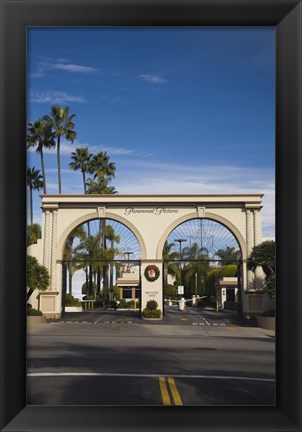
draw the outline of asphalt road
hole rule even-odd
[[[275,405],[275,340],[273,332],[253,327],[251,322],[246,322],[239,319],[236,314],[190,309],[184,312],[172,308],[167,310],[163,321],[146,322],[139,319],[138,315],[130,311],[88,311],[81,315],[71,314],[61,320],[29,328],[28,336],[28,404],[47,405],[226,405]]]

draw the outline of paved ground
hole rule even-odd
[[[242,319],[238,316],[237,312],[227,311],[218,313],[212,308],[201,309],[189,308],[184,312],[178,310],[178,307],[173,306],[165,308],[165,314],[162,320],[148,321],[149,325],[189,325],[212,326],[221,326],[223,327],[233,325],[237,326],[250,327],[255,326],[255,321]],[[95,310],[87,310],[82,313],[66,313],[62,319],[56,320],[48,320],[52,324],[57,324],[61,323],[70,324],[82,323],[83,324],[146,324],[145,320],[140,319],[139,311],[127,310],[103,310],[97,309]]]
[[[229,405],[275,405],[275,340],[273,332],[253,327],[251,322],[242,321],[236,314],[192,309],[182,312],[174,308],[166,310],[165,320],[148,322],[139,319],[138,315],[130,311],[88,311],[81,315],[71,314],[60,320],[30,328],[28,334],[28,403],[42,405]]]

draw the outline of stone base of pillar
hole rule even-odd
[[[44,291],[46,292],[41,292],[39,295],[39,309],[43,314],[45,316],[48,318],[60,318],[61,316],[61,307],[58,303],[58,296],[59,292],[57,291]]]
[[[44,316],[49,319],[59,319],[63,316],[59,313],[43,313],[43,317]]]

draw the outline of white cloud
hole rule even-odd
[[[262,219],[263,225],[263,236],[268,237],[274,237],[275,233],[275,200],[274,173],[273,169],[249,168],[243,168],[235,166],[183,165],[168,163],[158,163],[144,160],[136,161],[132,160],[125,165],[121,166],[117,172],[114,184],[119,193],[124,194],[242,194],[264,194],[263,201]]]
[[[140,74],[138,77],[139,80],[151,83],[152,84],[163,84],[167,81],[165,79],[157,75],[144,74]]]
[[[81,96],[77,96],[58,91],[48,91],[42,92],[34,91],[30,93],[30,97],[29,98],[31,103],[41,103],[60,104],[70,102],[76,102],[80,103],[85,102],[85,99]]]
[[[49,70],[50,69],[62,70],[67,71],[73,73],[93,73],[98,71],[98,69],[91,67],[83,66],[75,64],[71,64],[57,63],[58,64],[48,65]]]
[[[47,71],[52,70],[59,70],[66,71],[72,73],[95,73],[99,71],[99,69],[92,67],[88,66],[84,66],[67,62],[67,60],[63,59],[59,59],[55,60],[48,58],[39,62],[37,65],[37,71],[30,75],[31,78],[38,78],[42,77],[46,75]]]

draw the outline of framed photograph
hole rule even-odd
[[[240,3],[227,0],[209,3],[205,1],[63,1],[59,2],[1,0],[1,431],[42,430],[154,430],[154,431],[187,430],[276,430],[301,431],[301,1],[242,1]],[[270,375],[249,378],[251,387],[232,386],[224,377],[210,376],[216,383],[213,385],[213,402],[201,395],[210,391],[204,381],[204,390],[192,380],[207,378],[197,374],[191,374],[192,385],[180,384],[185,376],[178,374],[175,379],[168,374],[155,378],[161,403],[126,403],[135,388],[136,374],[112,374],[101,382],[107,384],[109,393],[103,399],[104,403],[98,405],[97,399],[89,396],[98,390],[85,378],[84,361],[79,359],[79,350],[64,360],[66,367],[52,361],[47,369],[47,347],[39,346],[43,339],[37,330],[29,335],[27,331],[28,296],[24,287],[26,279],[26,233],[29,218],[32,226],[39,206],[30,202],[31,215],[28,219],[28,204],[26,195],[26,166],[39,164],[38,154],[26,151],[36,140],[34,138],[34,121],[42,116],[47,128],[52,115],[54,119],[56,113],[48,109],[50,106],[78,103],[80,115],[85,119],[85,103],[88,108],[87,94],[93,94],[86,86],[86,95],[80,84],[77,84],[77,74],[89,74],[91,84],[109,91],[102,91],[97,102],[116,110],[118,105],[129,105],[128,113],[124,112],[125,122],[132,111],[131,103],[140,104],[142,112],[150,109],[153,113],[157,98],[164,87],[169,87],[163,100],[168,111],[177,99],[174,84],[183,75],[179,70],[190,66],[192,56],[197,53],[186,48],[191,44],[200,44],[199,34],[203,30],[225,32],[223,38],[233,29],[236,38],[240,32],[241,47],[237,46],[239,56],[244,56],[244,44],[255,42],[257,31],[261,32],[263,44],[271,44],[267,52],[272,53],[275,42],[275,58],[258,57],[259,70],[268,67],[267,81],[259,81],[264,103],[257,107],[252,94],[243,103],[250,104],[251,110],[268,110],[265,102],[270,96],[270,120],[260,123],[259,137],[267,126],[271,134],[275,122],[276,147],[275,171],[277,249],[276,251],[277,296],[276,296],[276,393]],[[54,280],[59,280],[62,267],[63,292],[59,296],[61,305],[93,308],[96,300],[111,308],[122,300],[126,307],[130,298],[135,312],[138,304],[143,319],[157,319],[165,309],[167,300],[153,289],[164,270],[159,259],[149,262],[141,249],[142,255],[136,255],[133,243],[130,249],[126,243],[120,247],[124,260],[119,259],[116,267],[124,265],[124,273],[115,271],[115,256],[108,259],[107,275],[94,272],[94,282],[87,266],[74,290],[81,289],[82,303],[73,300],[70,278],[72,258],[53,254],[44,241],[44,257],[47,256],[52,279],[48,290],[38,298],[34,308],[43,310],[48,319],[61,319],[55,306],[57,293]],[[198,285],[199,266],[189,283],[183,268],[183,254],[189,237],[191,249],[194,248],[193,224],[186,231],[176,231],[172,240],[179,273],[174,272],[168,306],[173,306],[173,292],[180,312],[185,306],[182,296],[188,297],[188,291],[194,302],[206,292],[203,282]],[[46,172],[50,179],[47,196],[46,185],[39,176],[41,185],[37,189],[45,188],[42,196],[43,221],[41,223],[47,236],[47,221],[51,218],[51,233],[49,237],[53,241],[57,229],[62,229],[54,216],[54,208],[60,208],[52,178],[57,175],[55,165],[48,161]],[[132,148],[108,142],[108,154],[132,154],[128,160],[129,169],[122,172],[118,189],[125,184],[136,164],[136,153],[141,161],[149,160],[149,164],[143,164],[147,169],[155,169],[157,161],[151,159],[155,157],[143,147],[138,154],[138,140]],[[238,303],[236,286],[230,288],[231,277],[215,282],[216,292],[208,306],[216,313],[224,302]],[[178,212],[166,199],[160,207],[151,208],[149,203],[138,201],[138,208],[126,206],[116,220],[122,223],[126,216],[135,220],[135,213],[151,212],[163,219],[164,214]],[[110,70],[102,69],[101,62],[91,63],[93,56],[85,58],[85,46],[100,46],[99,32],[107,32],[108,47],[95,53],[103,57]],[[220,82],[219,91],[210,87],[196,96],[196,107],[201,97],[209,100],[211,96],[232,97]],[[210,256],[210,243],[206,245],[206,228],[200,228],[201,248],[208,251],[205,261],[214,263],[212,270],[216,270],[217,247]],[[103,174],[99,178],[97,173],[83,184],[90,188],[90,193],[104,193]],[[256,245],[258,224],[254,196],[252,205],[243,197],[246,212],[252,207],[253,234],[248,234],[248,215],[246,236],[252,235]],[[105,231],[98,219],[105,219],[106,209],[98,203],[95,228],[91,222],[84,234],[90,240],[90,230]],[[203,43],[227,62],[228,52],[220,45],[219,50],[211,38],[206,36]],[[255,168],[266,157],[260,145],[250,148],[250,160],[255,160]],[[152,376],[140,369],[139,379],[146,379],[146,388],[143,393],[146,401],[153,391],[147,380]],[[234,101],[234,127],[242,128],[242,135],[252,133],[239,124],[242,119]],[[68,74],[73,76],[73,83],[59,92],[51,83],[60,79],[63,87]],[[247,256],[238,256],[238,288],[242,272],[246,271]],[[85,137],[75,142],[78,148],[86,139],[91,142],[88,126],[92,124],[86,119],[87,126],[79,128]],[[172,81],[163,72],[165,63],[169,63],[171,72],[171,58],[176,59]],[[120,400],[115,404],[110,397],[110,387],[119,388]],[[136,267],[147,288],[140,291],[135,281]],[[49,91],[35,83],[42,77],[49,76]],[[163,112],[158,114],[158,122],[163,122],[161,130],[165,134],[164,122],[172,122]],[[110,355],[115,355],[108,335],[107,354],[102,361],[110,361]],[[251,344],[271,343],[268,332],[265,339],[250,338]],[[224,241],[219,251],[228,245],[235,253],[237,247],[240,249],[240,232],[238,245]],[[203,206],[197,207],[198,219],[211,214]],[[205,78],[207,62],[194,64]],[[83,357],[94,355],[87,338]],[[194,128],[194,113],[188,110],[186,122]],[[62,346],[64,335],[55,335],[55,329],[51,337]],[[157,52],[163,69],[156,70],[154,53]],[[36,364],[29,352],[43,352]],[[183,338],[188,350],[199,349],[186,340],[184,329]],[[118,65],[124,64],[127,80],[122,79]],[[66,44],[59,57],[59,50],[53,50],[64,39]],[[79,406],[81,393],[87,395],[89,401]],[[93,374],[96,383],[103,373],[96,368]],[[65,134],[67,141],[76,141],[72,131]],[[102,192],[94,192],[97,179],[103,188]],[[255,169],[255,186],[263,180]],[[195,325],[204,325],[201,315],[199,322],[192,321],[192,332]],[[190,71],[190,78],[198,85],[197,75]],[[77,263],[81,262],[82,253],[78,245]],[[219,62],[211,64],[210,75],[219,65]],[[107,194],[116,192],[106,182]],[[207,227],[213,235],[211,237],[213,246],[215,227]],[[79,214],[77,219],[87,223],[87,217]],[[133,84],[145,86],[135,93]],[[94,319],[96,325],[100,319],[107,323],[106,316]],[[163,157],[171,156],[162,145]],[[182,176],[173,187],[181,188]],[[251,64],[251,80],[257,71]],[[70,191],[77,186],[72,181],[67,188]],[[180,141],[171,150],[180,151]],[[119,228],[112,223],[109,228],[113,232]],[[108,298],[105,297],[105,285],[109,285]],[[96,297],[98,285],[104,292]],[[267,386],[257,387],[257,382],[266,382]],[[110,91],[110,87],[119,89],[119,94]],[[237,401],[236,391],[245,400]],[[110,132],[110,122],[102,132]],[[118,295],[112,285],[120,285]],[[271,103],[275,95],[275,114]],[[246,307],[241,312],[250,318]],[[84,36],[71,37],[81,31]],[[178,56],[186,52],[181,63]],[[63,141],[64,152],[68,147],[67,142]],[[136,235],[141,247],[145,243]],[[95,287],[90,299],[89,288]],[[215,149],[214,139],[207,135]],[[114,208],[108,216],[114,219]],[[256,293],[252,289],[250,293],[254,300]],[[77,45],[72,56],[72,43]],[[219,326],[218,321],[212,320],[213,326]],[[62,175],[67,184],[68,173]],[[89,151],[98,149],[89,144]],[[145,184],[136,193],[143,193]],[[80,375],[72,382],[71,375]],[[130,65],[145,67],[144,71]],[[235,376],[238,384],[243,377]],[[159,43],[165,39],[165,49]],[[71,205],[64,201],[63,209]],[[181,96],[185,105],[185,91]],[[81,202],[78,207],[83,209],[85,204]],[[219,258],[228,265],[228,259]],[[145,101],[140,101],[144,91]],[[63,168],[68,166],[63,158]],[[121,230],[119,238],[126,235]],[[244,176],[244,169],[237,175]],[[58,184],[61,193],[60,174]],[[113,51],[119,58],[114,60]],[[217,220],[224,221],[222,214]],[[70,163],[69,168],[78,169]],[[192,89],[181,83],[190,92]],[[187,40],[179,36],[186,34]],[[230,324],[228,331],[234,331]],[[160,337],[160,330],[154,332]]]

